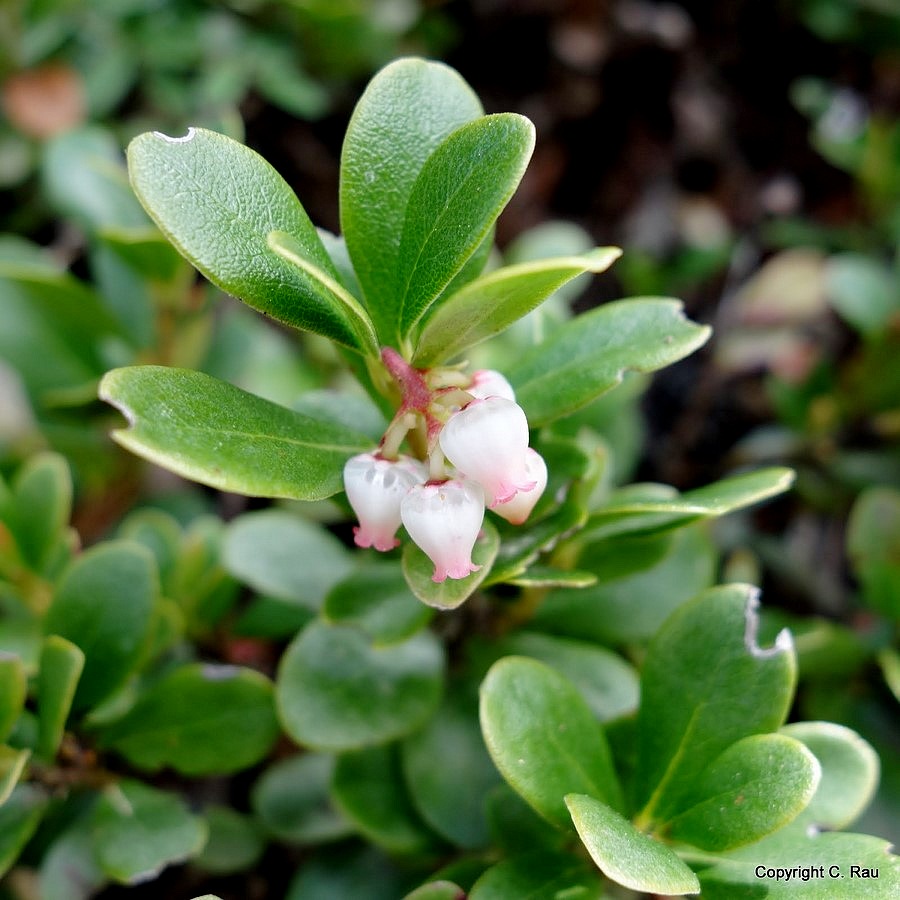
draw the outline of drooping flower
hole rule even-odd
[[[482,524],[484,515],[484,494],[479,484],[468,479],[453,479],[438,483],[417,484],[410,489],[401,502],[401,521],[412,539],[434,563],[433,581],[440,583],[447,578],[460,579],[481,568],[472,563],[471,554]]]
[[[482,486],[489,506],[507,502],[519,491],[528,491],[535,487],[536,480],[527,473],[526,456],[529,436],[527,419],[523,410],[513,401],[498,396],[491,396],[485,399],[476,399],[450,417],[439,436],[440,447],[447,459],[462,473]]]
[[[544,459],[533,448],[528,448],[526,452],[526,470],[529,477],[535,481],[534,487],[526,491],[521,490],[511,499],[502,503],[498,503],[493,506],[493,511],[512,524],[518,525],[525,522],[546,488],[548,477],[548,471]]]
[[[488,369],[484,369],[473,372],[471,384],[467,389],[468,393],[479,399],[485,399],[492,396],[501,397],[514,402],[516,398],[514,390],[507,379],[499,371]]]
[[[427,476],[424,466],[418,461],[405,456],[395,461],[387,460],[370,453],[362,453],[348,460],[344,468],[344,484],[348,499],[360,523],[354,530],[354,542],[358,547],[373,547],[381,552],[390,550],[400,544],[395,535],[401,523],[400,506],[403,499],[414,486],[425,481]]]

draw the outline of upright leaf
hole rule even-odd
[[[731,585],[710,590],[673,612],[649,647],[641,681],[641,700],[638,718],[638,753],[635,780],[635,800],[642,825],[667,821],[680,812],[696,788],[703,771],[729,746],[744,737],[776,730],[784,721],[792,696],[797,669],[790,635],[783,631],[772,648],[762,649],[756,644],[756,590],[744,585]]]
[[[400,303],[395,291],[395,281],[402,229],[412,188],[427,158],[443,139],[460,126],[482,115],[481,103],[459,74],[443,64],[408,57],[391,63],[373,78],[357,105],[346,133],[342,154],[340,195],[341,227],[371,315],[384,342],[394,339]]]
[[[0,653],[0,742],[4,741],[12,730],[24,707],[26,696],[27,680],[25,667],[21,659],[17,656],[6,653]]]
[[[342,488],[341,471],[347,457],[371,448],[371,440],[345,427],[299,414],[198,372],[154,366],[140,366],[109,371],[100,384],[100,397],[121,410],[132,427],[113,432],[113,438],[131,451],[185,477],[224,490],[258,496],[309,500],[326,498]]]
[[[685,318],[680,301],[663,298],[635,298],[606,304],[567,323],[552,333],[548,339],[524,355],[506,374],[516,391],[517,401],[524,408],[533,427],[542,425],[573,412],[619,384],[628,370],[651,372],[669,365],[686,356],[704,344],[710,335],[710,327],[697,325]]]
[[[88,550],[72,563],[64,575],[44,621],[45,633],[59,635],[77,646],[85,655],[84,667],[72,704],[77,710],[91,707],[113,692],[139,663],[140,653],[150,638],[151,626],[159,588],[155,562],[149,551],[139,545],[124,541],[109,541]]]
[[[406,336],[480,244],[519,183],[531,154],[534,143],[534,129],[530,121],[516,114],[506,113],[482,117],[455,130],[429,156],[411,189],[399,248],[396,292],[400,305],[400,336]]]
[[[46,760],[51,760],[55,757],[64,733],[66,721],[70,712],[78,682],[84,667],[85,655],[79,647],[58,635],[50,635],[44,639],[41,651],[38,679],[38,734],[37,753]]]
[[[480,719],[485,742],[497,768],[512,787],[542,815],[560,828],[570,827],[570,818],[564,799],[567,793],[586,793],[619,809],[622,805],[621,790],[604,733],[581,694],[569,681],[544,664],[524,657],[506,657],[492,666],[481,687]]]
[[[316,231],[299,201],[281,176],[255,152],[224,135],[193,127],[184,137],[171,138],[157,132],[141,134],[128,147],[129,172],[135,192],[160,229],[209,280],[251,306],[288,325],[320,334],[354,350],[360,347],[359,337],[342,304],[323,288],[321,282],[271,249],[267,241],[271,232],[286,232],[292,236],[298,253],[313,266],[338,281],[338,275]]]

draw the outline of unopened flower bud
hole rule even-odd
[[[462,579],[481,567],[472,563],[471,554],[482,524],[484,515],[484,495],[481,487],[471,480],[454,479],[445,482],[416,485],[406,494],[401,503],[401,515],[403,524],[412,539],[434,563],[433,581],[442,582],[447,578]]]
[[[354,527],[354,542],[359,547],[373,547],[381,552],[391,550],[399,544],[395,534],[401,523],[400,509],[402,498],[416,485],[424,482],[427,476],[424,466],[413,458],[403,457],[396,461],[385,460],[368,452],[351,458],[344,466],[344,484],[348,499],[360,523],[358,527]]]
[[[541,455],[529,447],[526,453],[526,470],[530,478],[534,480],[535,486],[529,490],[525,491],[520,490],[512,499],[494,506],[493,511],[512,524],[517,525],[525,522],[546,488],[548,473],[546,464]]]
[[[513,388],[505,377],[497,370],[484,369],[473,372],[471,385],[467,389],[468,393],[477,398],[482,399],[493,396],[501,397],[514,402],[516,398]]]
[[[513,498],[517,492],[531,490],[537,482],[527,474],[526,453],[529,438],[528,425],[524,411],[514,402],[496,395],[483,400],[476,399],[450,417],[439,436],[440,446],[445,456],[462,473],[483,486],[488,505],[492,508]]]

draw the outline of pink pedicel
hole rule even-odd
[[[401,505],[402,522],[411,538],[434,563],[433,581],[440,583],[447,578],[462,579],[481,568],[471,560],[472,550],[481,528],[484,515],[484,494],[479,484],[466,479],[453,479],[438,483],[419,484],[412,487],[403,499]]]

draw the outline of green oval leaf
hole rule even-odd
[[[573,855],[546,851],[539,851],[514,856],[491,867],[480,876],[467,896],[469,900],[540,900],[546,898],[573,900],[600,900],[604,895],[600,880],[584,861]]]
[[[578,834],[594,861],[608,878],[630,889],[655,894],[673,895],[696,894],[700,892],[700,885],[696,875],[669,847],[639,831],[618,813],[594,797],[580,794],[570,794],[565,798]]]
[[[756,841],[793,820],[806,807],[816,790],[822,772],[816,758],[800,741],[778,734],[751,736],[738,741],[725,750],[701,775],[696,794],[684,803],[688,806],[671,821],[669,832],[672,838],[711,851],[722,851]]]
[[[370,439],[336,423],[319,420],[294,412],[199,372],[155,366],[116,369],[103,376],[99,397],[117,407],[129,421],[130,428],[113,431],[113,439],[131,451],[182,476],[224,490],[255,496],[306,500],[323,499],[342,489],[342,467],[348,457],[371,448]]]
[[[11,732],[24,707],[27,690],[27,680],[25,667],[21,659],[17,656],[0,653],[0,743],[2,743]]]
[[[357,275],[365,293],[368,309],[385,344],[395,341],[399,317],[399,301],[395,289],[400,241],[411,190],[427,158],[446,136],[460,126],[482,115],[481,103],[463,79],[447,65],[414,58],[396,60],[376,74],[358,102],[346,132],[341,159],[340,198],[341,228]]]
[[[197,663],[183,666],[169,673],[142,693],[130,711],[103,731],[101,737],[103,745],[114,748],[138,768],[154,771],[168,765],[185,775],[226,774],[248,768],[266,756],[280,733],[274,709],[272,684],[264,675],[248,669]]]
[[[478,247],[519,183],[534,146],[534,127],[528,119],[514,113],[504,113],[480,118],[461,126],[445,138],[428,157],[411,189],[399,248],[396,280],[400,309],[399,333],[403,337],[413,328]]]
[[[544,664],[524,657],[507,657],[492,665],[481,687],[480,719],[485,742],[497,768],[510,785],[539,813],[561,828],[569,827],[571,819],[563,799],[567,793],[588,791],[593,796],[606,799],[617,807],[622,807],[621,791],[604,733],[581,694],[569,681]]]
[[[154,558],[143,546],[124,541],[110,541],[85,551],[65,572],[44,621],[44,633],[59,636],[76,645],[84,654],[85,662],[73,701],[74,709],[84,709],[95,705],[119,687],[140,661],[140,652],[150,639],[152,622],[158,594],[158,580]]]
[[[73,643],[57,635],[50,635],[44,639],[41,649],[37,687],[38,711],[38,731],[37,754],[47,761],[54,759],[60,744],[79,680],[84,667],[85,656],[81,649]]]
[[[685,319],[680,301],[666,298],[636,298],[608,303],[567,323],[554,331],[548,339],[527,353],[505,373],[516,391],[517,401],[525,410],[532,427],[541,426],[573,412],[619,384],[627,371],[652,372],[676,362],[700,347],[708,340],[711,330]]]
[[[636,806],[643,809],[639,819],[642,828],[651,822],[666,822],[681,813],[702,780],[704,770],[732,744],[747,736],[774,731],[783,724],[793,695],[797,667],[789,633],[781,632],[772,648],[762,649],[756,643],[758,591],[746,585],[729,585],[709,590],[673,613],[650,644],[641,680],[641,701],[638,717],[638,750],[634,792]]]
[[[218,287],[287,325],[320,334],[354,350],[360,347],[358,334],[343,305],[314,278],[273,251],[267,241],[271,231],[291,234],[302,257],[333,279],[339,278],[304,208],[281,176],[254,151],[223,135],[200,128],[190,128],[184,137],[171,138],[157,132],[140,134],[128,146],[129,175],[136,194],[157,225],[187,259]]]
[[[362,631],[352,627],[313,622],[289,646],[282,658],[277,679],[277,703],[283,726],[290,736],[299,743],[318,749],[352,749],[385,742],[409,733],[421,725],[434,713],[440,699],[444,662],[441,646],[429,632],[420,632],[406,641],[383,647],[374,647]]]
[[[120,883],[134,884],[153,879],[168,865],[186,860],[201,850],[207,838],[207,829],[202,819],[191,814],[183,801],[174,795],[133,781],[124,781],[104,791],[94,810],[91,828],[95,858],[104,873]]]
[[[502,267],[472,281],[453,294],[439,301],[425,319],[412,362],[418,366],[429,366],[452,359],[467,348],[495,335],[532,310],[562,286],[584,272],[603,273],[622,253],[618,247],[602,247],[578,256],[543,259]]]

